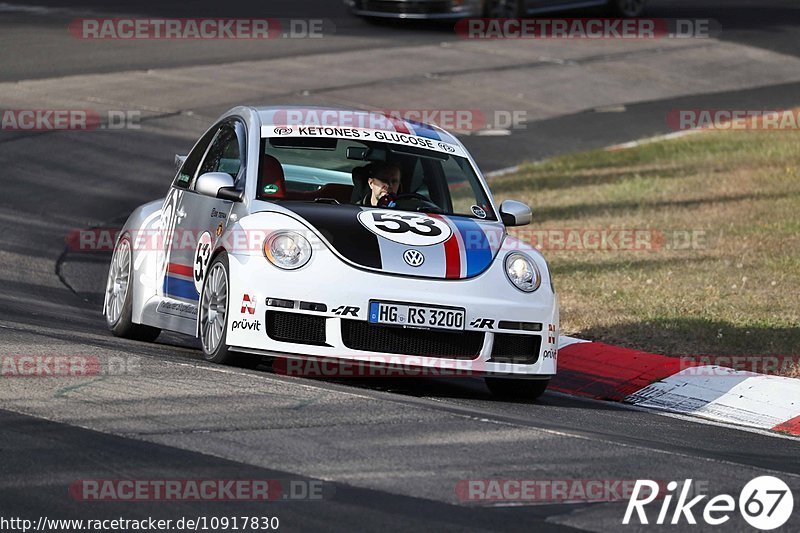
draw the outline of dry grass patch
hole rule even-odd
[[[800,134],[783,132],[726,132],[705,134],[651,144],[616,152],[597,151],[562,157],[524,166],[518,173],[494,179],[490,183],[497,199],[519,199],[534,207],[534,225],[519,232],[523,238],[538,230],[630,229],[645,230],[658,243],[646,251],[566,249],[544,245],[543,252],[550,262],[562,305],[563,333],[668,355],[800,355]]]

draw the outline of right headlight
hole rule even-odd
[[[506,256],[505,263],[505,272],[510,282],[518,289],[524,292],[532,292],[538,289],[541,283],[541,275],[534,261],[522,253],[512,252]]]
[[[310,260],[312,252],[310,244],[307,239],[298,233],[290,231],[281,231],[271,235],[264,241],[264,253],[268,260],[274,265],[282,269],[291,270],[297,269],[305,265]]]

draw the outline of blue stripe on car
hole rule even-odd
[[[169,276],[166,276],[164,282],[163,292],[167,295],[194,301],[198,300],[199,296],[193,282],[186,280]]]
[[[421,137],[428,138],[434,140],[440,141],[441,139],[438,133],[427,125],[411,121],[407,121],[413,128],[416,135]]]
[[[492,252],[490,244],[485,233],[479,224],[469,219],[465,218],[452,217],[450,219],[457,227],[462,238],[464,244],[466,260],[466,276],[469,277],[476,275],[484,271],[488,267],[492,260]]]

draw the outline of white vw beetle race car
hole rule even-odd
[[[545,260],[535,248],[507,234],[506,227],[529,224],[532,211],[524,204],[507,200],[497,207],[475,162],[459,141],[440,128],[371,112],[313,108],[236,108],[223,115],[197,142],[187,157],[176,156],[177,171],[165,198],[141,206],[132,213],[117,238],[108,277],[104,308],[107,325],[116,336],[153,341],[163,329],[199,337],[206,360],[223,364],[247,358],[258,363],[265,355],[295,361],[333,360],[368,365],[398,361],[418,369],[465,371],[483,377],[494,395],[534,398],[541,394],[556,371],[559,325],[558,302]],[[381,180],[373,169],[390,167],[401,178],[395,192],[371,194]]]

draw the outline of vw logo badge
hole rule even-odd
[[[403,258],[407,264],[413,267],[417,267],[421,266],[424,262],[424,257],[422,253],[418,251],[413,249],[408,249],[403,254]]]

